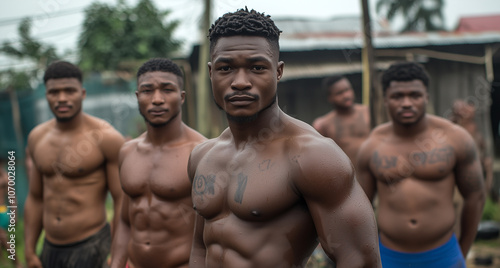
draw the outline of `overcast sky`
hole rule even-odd
[[[74,50],[80,32],[83,19],[83,10],[92,2],[87,0],[18,0],[14,1],[0,0],[0,43],[9,40],[17,40],[17,25],[21,18],[28,16],[36,16],[33,22],[32,35],[38,38],[43,42],[55,45],[59,51]],[[276,17],[292,16],[297,17],[309,17],[319,19],[325,19],[337,16],[348,15],[361,15],[361,0],[226,0],[213,0],[214,11],[212,15],[214,19],[227,12],[231,12],[245,6],[270,15]],[[186,42],[185,50],[189,49],[189,45],[200,39],[198,27],[202,12],[203,0],[153,0],[158,8],[162,10],[167,9],[173,10],[168,18],[181,20],[181,25],[173,36]],[[500,14],[500,0],[445,0],[444,14],[446,22],[446,28],[450,30],[455,27],[460,17],[469,16]],[[17,63],[7,62],[4,58],[0,58],[0,70]],[[371,15],[373,19],[378,18],[374,8],[376,0],[369,0],[371,8]],[[114,4],[119,0],[98,0],[105,3]],[[130,5],[134,5],[138,0],[124,0]]]

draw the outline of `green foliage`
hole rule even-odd
[[[481,221],[491,220],[495,221],[500,222],[500,205],[499,203],[495,203],[491,198],[487,198],[483,211],[482,217]]]
[[[170,11],[159,11],[150,0],[140,0],[135,7],[129,7],[123,1],[114,7],[107,4],[96,2],[86,9],[82,32],[79,39],[80,67],[85,71],[102,71],[106,70],[121,71],[135,71],[138,64],[152,57],[169,57],[180,48],[181,43],[172,38],[172,33],[178,27],[179,21],[165,22],[165,18],[169,15]]]
[[[444,29],[444,17],[442,11],[444,4],[444,0],[407,0],[403,1],[397,0],[378,0],[376,7],[377,13],[380,13],[383,8],[385,12],[384,16],[390,21],[393,21],[398,14],[404,19],[404,25],[401,32],[422,31],[435,31]]]
[[[50,45],[44,44],[34,39],[31,35],[31,19],[28,18],[23,19],[18,27],[19,41],[15,43],[11,42],[4,42],[0,47],[0,52],[6,56],[12,58],[26,61],[34,63],[34,67],[29,70],[15,70],[14,67],[0,72],[0,90],[12,89],[16,90],[23,89],[30,89],[32,81],[37,80],[41,70],[42,70],[52,61],[58,58],[58,56],[54,47]]]

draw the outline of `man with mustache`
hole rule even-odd
[[[191,154],[188,166],[188,173],[191,180],[193,205],[197,213],[193,246],[190,261],[190,267],[303,267],[319,241],[330,258],[336,261],[338,267],[381,267],[374,214],[369,202],[355,178],[354,170],[348,157],[331,139],[323,137],[308,124],[286,115],[280,108],[277,101],[277,86],[284,73],[284,63],[279,60],[279,30],[269,16],[254,10],[242,9],[219,17],[209,30],[211,60],[208,64],[214,102],[225,112],[229,126],[220,136],[197,146]]]
[[[363,143],[358,154],[358,179],[370,200],[378,193],[378,202],[377,214],[380,242],[380,251],[383,268],[400,267],[465,267],[465,258],[475,238],[485,200],[485,188],[478,150],[473,139],[465,129],[445,119],[427,113],[429,78],[424,68],[418,64],[411,62],[402,62],[391,65],[383,74],[382,81],[385,105],[392,121],[381,125],[374,129],[367,140]],[[456,218],[453,202],[453,195],[456,184],[464,200],[461,219]],[[454,222],[460,219],[462,227],[459,240],[454,233]]]
[[[86,96],[86,92],[82,85],[82,74],[78,67],[66,61],[56,61],[49,66],[44,75],[47,102],[55,118],[36,126],[30,133],[28,139],[28,151],[33,165],[29,170],[29,190],[25,205],[24,217],[25,231],[25,255],[28,268],[48,267],[53,268],[94,268],[103,266],[110,251],[112,227],[116,226],[120,209],[122,194],[120,187],[118,171],[118,152],[124,141],[121,134],[105,121],[82,112],[82,103]],[[107,222],[106,209],[105,205],[109,191],[113,200],[114,223],[111,227]],[[43,228],[46,233],[41,258],[36,255],[36,245]]]
[[[182,106],[185,100],[184,76],[180,68],[168,58],[154,58],[144,63],[137,72],[137,88],[136,95],[140,112],[147,125],[147,131],[137,138],[127,142],[121,149],[119,159],[120,179],[124,193],[122,211],[112,248],[112,268],[188,267],[189,259],[193,238],[195,214],[191,197],[191,184],[188,177],[187,166],[189,155],[195,146],[207,139],[182,121]]]
[[[312,126],[321,134],[334,140],[347,155],[352,162],[355,163],[357,152],[361,144],[368,136],[370,132],[370,120],[368,107],[364,105],[355,103],[355,98],[354,91],[351,84],[347,78],[339,75],[325,78],[323,82],[323,87],[326,92],[328,102],[333,105],[334,109],[328,113],[314,120]]]

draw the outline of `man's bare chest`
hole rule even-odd
[[[372,152],[370,162],[370,168],[375,177],[382,183],[392,183],[397,182],[406,178],[414,178],[426,181],[440,180],[452,173],[456,163],[455,152],[453,148],[449,145],[436,146],[436,147],[423,150],[416,147],[412,149],[411,145],[407,147],[394,145],[389,145],[385,147],[380,147]]]
[[[209,157],[205,157],[198,166],[192,185],[192,193],[194,205],[198,212],[207,219],[213,218],[230,212],[242,219],[259,221],[268,219],[281,214],[295,206],[300,198],[293,188],[292,177],[297,175],[290,166],[289,159],[270,154],[262,154],[254,153],[245,157],[221,158],[217,159]]]
[[[187,163],[188,155],[184,152],[175,152],[167,154],[146,154],[134,152],[125,157],[120,167],[120,174],[123,190],[131,197],[137,197],[151,194],[163,199],[174,199],[183,198],[188,195],[191,189],[191,185],[187,173]]]
[[[36,166],[43,175],[50,176],[56,174],[61,174],[67,177],[78,177],[86,175],[100,168],[104,168],[105,159],[98,141],[89,137],[82,135],[76,135],[72,137],[56,136],[46,136],[36,145],[33,155]]]

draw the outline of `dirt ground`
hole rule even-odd
[[[498,238],[496,242],[494,241],[488,241],[488,243],[475,243],[472,247],[468,255],[466,260],[467,268],[500,268],[500,238]],[[475,257],[483,257],[485,256],[491,256],[493,259],[493,264],[489,265],[485,265],[475,264]]]

